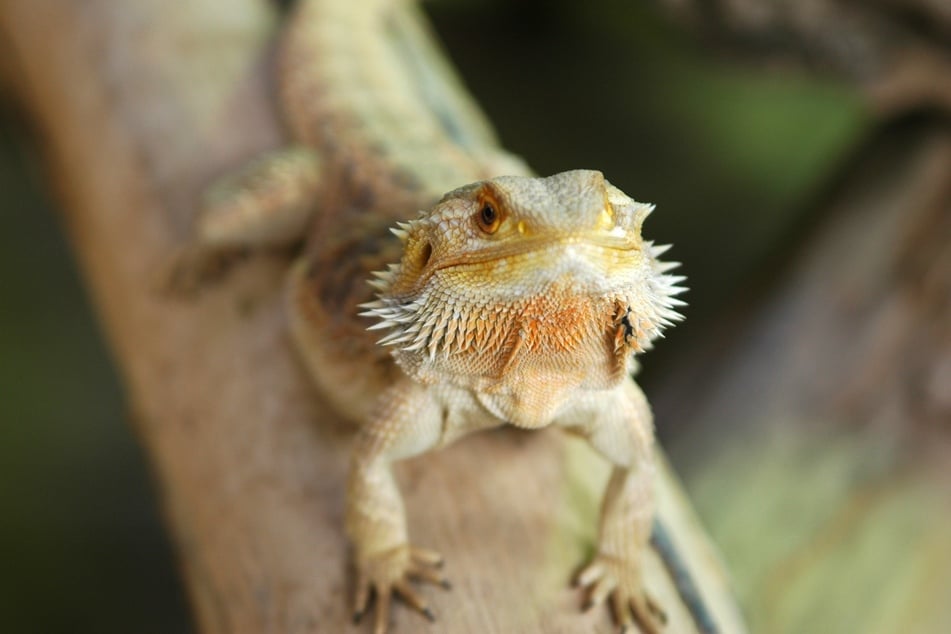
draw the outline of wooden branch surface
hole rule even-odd
[[[151,456],[201,632],[350,632],[346,544],[342,532],[342,492],[352,430],[340,424],[318,399],[301,370],[286,334],[281,297],[285,258],[257,256],[193,304],[171,300],[156,289],[174,248],[185,240],[199,190],[209,179],[282,141],[270,94],[270,46],[277,22],[268,2],[247,0],[197,0],[190,3],[36,0],[0,4],[0,26],[14,56],[14,84],[39,127],[75,250],[126,385],[141,439]],[[613,632],[605,609],[579,614],[580,597],[566,582],[593,547],[596,510],[606,469],[588,450],[553,433],[500,433],[471,438],[445,451],[405,463],[399,470],[415,540],[448,553],[453,592],[429,591],[442,632]],[[742,631],[717,565],[675,491],[664,489],[660,505],[673,521],[673,539],[684,541],[697,582],[726,631]],[[670,633],[697,631],[657,558],[650,559],[650,584],[670,613]],[[407,610],[397,610],[395,632],[419,631],[424,623]]]

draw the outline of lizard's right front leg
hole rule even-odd
[[[394,593],[432,621],[433,616],[425,602],[408,582],[412,579],[438,583],[448,588],[448,583],[437,569],[441,564],[441,557],[434,552],[409,546],[403,501],[389,467],[393,461],[420,454],[440,443],[443,426],[442,410],[430,390],[405,378],[382,394],[376,415],[361,431],[354,449],[349,477],[346,516],[346,530],[354,548],[357,577],[354,619],[359,620],[366,611],[371,591],[376,592],[377,604],[374,633],[382,634],[386,631],[390,600]]]

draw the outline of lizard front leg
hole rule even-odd
[[[195,228],[195,240],[203,248],[231,249],[246,247],[258,248],[285,244],[300,239],[315,209],[324,176],[323,163],[314,149],[302,146],[292,146],[276,150],[256,158],[243,167],[216,180],[204,193]]]
[[[643,394],[633,381],[627,381],[608,392],[594,392],[581,399],[568,413],[564,422],[569,429],[586,437],[592,446],[614,465],[603,499],[599,523],[598,550],[594,558],[578,575],[576,582],[589,589],[587,608],[599,605],[610,597],[615,618],[623,633],[630,631],[635,618],[646,634],[657,634],[662,628],[667,617],[643,587],[642,561],[649,543],[655,508],[654,500],[653,423],[649,406]]]
[[[377,600],[374,634],[382,634],[386,631],[390,600],[394,592],[432,621],[433,616],[426,603],[408,583],[412,579],[438,583],[448,588],[448,582],[437,570],[442,558],[434,552],[413,547],[409,544],[403,502],[390,468],[393,461],[420,454],[438,445],[443,435],[443,410],[428,388],[404,378],[382,395],[376,415],[361,431],[353,454],[348,485],[348,498],[346,512],[346,529],[354,549],[357,577],[354,619],[359,620],[366,611],[371,591],[375,592]]]
[[[202,197],[191,242],[178,250],[164,275],[163,286],[176,294],[189,295],[223,275],[244,249],[283,246],[300,239],[317,205],[324,176],[323,163],[315,151],[304,146],[293,146],[271,152],[255,159],[235,172],[221,177],[207,188]]]

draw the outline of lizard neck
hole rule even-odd
[[[496,417],[520,427],[535,428],[546,426],[579,390],[603,390],[617,385],[627,374],[631,350],[617,347],[618,323],[613,299],[544,294],[501,305],[474,305],[462,308],[456,303],[443,321],[447,324],[446,331],[432,332],[426,340],[434,345],[411,350],[401,349],[393,354],[405,373],[423,384],[447,384],[467,389]]]

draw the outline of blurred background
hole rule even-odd
[[[577,167],[596,168],[633,197],[659,205],[645,229],[650,238],[676,245],[668,257],[682,261],[690,289],[687,317],[645,361],[642,378],[658,415],[658,431],[705,522],[722,550],[754,632],[951,632],[951,514],[948,439],[951,417],[951,225],[948,116],[951,111],[951,11],[941,1],[823,2],[560,1],[443,0],[425,6],[453,62],[509,147],[542,175]],[[0,540],[5,546],[0,584],[0,632],[190,632],[187,610],[143,455],[131,434],[120,384],[71,258],[30,121],[5,91],[0,91],[0,185],[4,230],[0,232]]]

